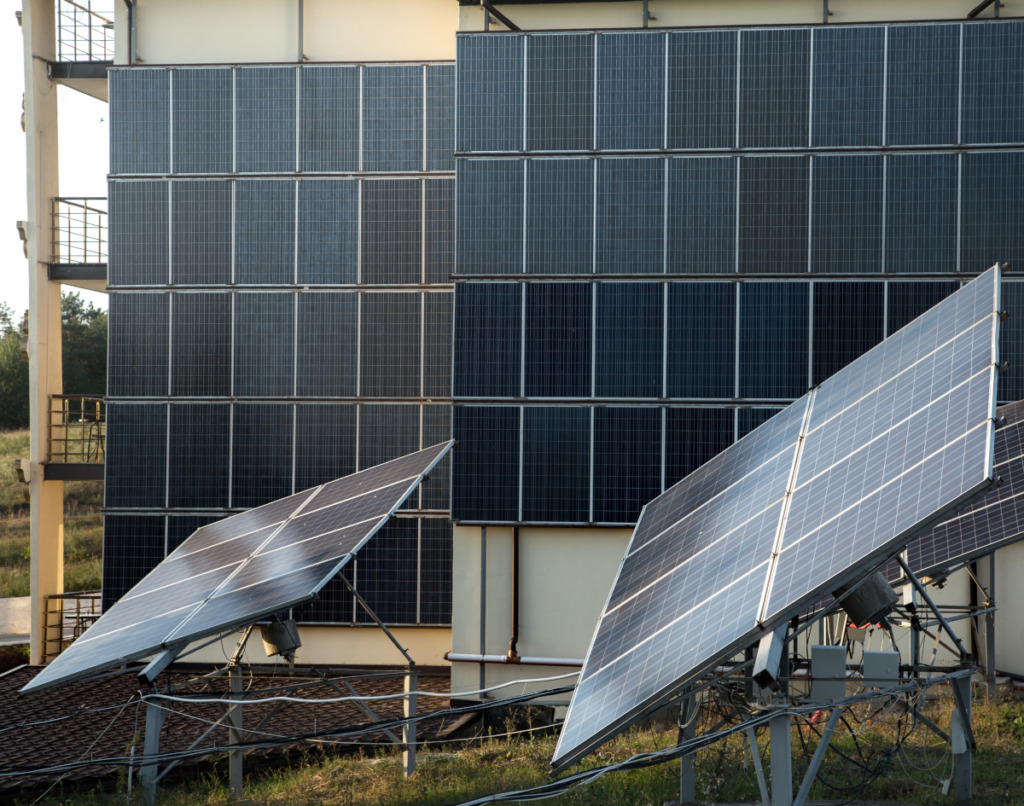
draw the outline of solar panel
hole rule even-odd
[[[682,688],[835,587],[859,578],[951,511],[991,485],[996,352],[999,302],[999,270],[996,266],[855,361],[647,505],[641,515],[598,624],[551,765],[564,768],[632,722],[652,712]]]
[[[112,607],[97,622],[22,689],[21,693],[38,691],[221,632],[252,623],[263,617],[311,600],[347,562],[378,531],[454,444],[448,441],[199,528]]]
[[[998,488],[974,501],[962,511],[939,524],[931,531],[909,545],[907,550],[908,564],[917,574],[932,576],[941,571],[982,556],[1000,547],[1024,539],[1024,400],[997,408],[997,416],[1006,420],[1006,424],[996,431],[994,443],[995,475],[1002,483]]]

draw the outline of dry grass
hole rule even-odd
[[[29,454],[29,431],[0,432],[0,597],[29,596],[30,544],[29,505],[24,496],[25,486],[17,480],[14,461]],[[102,547],[102,518],[103,482],[65,482],[65,588],[68,592],[98,588],[100,584]]]
[[[225,784],[226,772],[223,764],[214,772],[159,789],[159,806],[219,806],[223,804],[311,806],[444,806],[491,794],[549,783],[548,764],[555,746],[555,738],[522,736],[497,737],[469,746],[442,747],[420,752],[418,770],[411,779],[403,779],[397,754],[383,751],[373,756],[326,757],[313,751],[294,767],[250,773],[242,801],[233,801]],[[820,775],[835,788],[816,783],[810,797],[838,802],[856,797],[866,800],[929,804],[951,804],[954,797],[941,794],[941,781],[949,775],[951,761],[947,745],[921,727],[908,734],[892,708],[879,720],[867,712],[849,717],[857,739],[842,729],[833,746],[878,773],[875,777],[830,749]],[[1024,806],[1021,771],[1024,767],[1024,705],[1017,703],[980,703],[976,702],[973,724],[980,746],[974,757],[974,802],[976,806]],[[638,770],[614,773],[547,801],[555,805],[594,806],[661,806],[678,798],[679,765],[678,761]],[[757,802],[758,786],[746,741],[737,734],[697,754],[698,797],[704,801]],[[632,730],[608,743],[579,764],[573,771],[621,761],[639,752],[665,748],[675,743],[675,730]],[[55,793],[43,803],[91,806],[126,803],[124,779],[107,792]],[[799,775],[815,745],[813,730],[804,726],[793,728],[794,767]],[[927,705],[928,716],[948,727],[951,704],[945,699]],[[767,737],[758,732],[758,751],[768,766]],[[904,736],[903,744],[894,752],[896,736]]]

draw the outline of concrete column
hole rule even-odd
[[[31,501],[31,662],[40,663],[45,653],[46,596],[63,592],[63,482],[45,480],[42,463],[47,459],[48,396],[62,392],[60,284],[48,281],[47,269],[51,249],[50,200],[58,194],[58,126],[57,87],[47,77],[47,63],[56,57],[54,0],[24,0],[22,14],[25,75],[25,118],[27,161],[27,238],[30,285],[29,341],[30,381],[31,476],[29,486]],[[59,633],[49,638],[59,640]]]

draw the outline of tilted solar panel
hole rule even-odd
[[[250,624],[262,617],[310,600],[353,556],[378,531],[454,444],[449,441],[267,504],[198,529],[112,607],[97,622],[22,689],[21,693],[35,692],[227,630]]]
[[[984,555],[1000,547],[1024,539],[1024,400],[997,408],[997,416],[1006,420],[1006,424],[996,431],[994,443],[995,476],[1002,482],[998,488],[974,501],[962,511],[939,524],[932,530],[910,544],[907,550],[908,565],[918,574],[932,576],[942,571]],[[897,566],[896,573],[891,579],[901,575]]]
[[[991,486],[1000,270],[995,266],[854,362],[647,505],[641,515],[598,624],[551,765],[564,768],[632,722],[651,712],[689,683],[823,595],[862,576],[959,505]]]

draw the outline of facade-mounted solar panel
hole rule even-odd
[[[995,267],[871,350],[651,502],[642,513],[599,622],[551,764],[562,769],[634,721],[643,717],[718,663],[752,643],[818,597],[865,574],[958,507],[992,485],[1000,270]]]
[[[451,440],[199,528],[26,686],[20,693],[35,692],[221,632],[255,622],[260,618],[314,599],[317,593],[387,521],[451,448]]]

